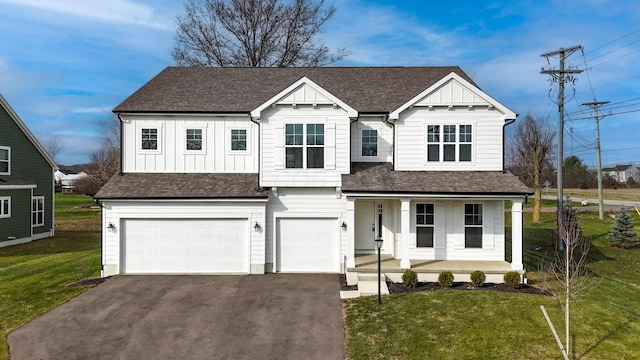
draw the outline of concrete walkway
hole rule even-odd
[[[344,359],[344,327],[339,296],[340,284],[339,275],[313,274],[271,274],[267,275],[209,276],[116,276],[25,325],[8,336],[11,360],[34,359],[333,359]]]

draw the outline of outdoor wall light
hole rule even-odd
[[[346,230],[345,231],[347,230],[347,226],[346,222],[342,222],[341,226],[342,230]]]
[[[108,225],[108,229],[112,231],[115,231],[116,229],[115,225],[113,223],[109,223]]]
[[[254,230],[256,231],[260,231],[262,228],[261,226],[257,221],[254,226]]]

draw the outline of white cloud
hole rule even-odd
[[[0,3],[9,3],[17,6],[26,7],[47,12],[52,12],[84,18],[89,18],[103,21],[137,25],[162,29],[168,29],[172,28],[172,23],[158,19],[152,7],[129,0],[90,1],[86,0],[59,0],[53,1],[31,0],[0,0]]]
[[[99,106],[97,107],[79,107],[72,109],[72,112],[77,113],[102,113],[102,114],[111,112],[111,111],[113,107],[111,106]]]

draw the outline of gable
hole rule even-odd
[[[483,108],[497,111],[505,120],[516,118],[516,114],[483,92],[477,87],[457,74],[452,72],[401,106],[390,113],[390,119],[398,119],[401,112],[414,107],[425,107],[430,109],[436,107],[448,107],[446,108],[465,107],[472,110],[475,107]]]
[[[322,105],[332,105],[340,108],[347,112],[350,118],[357,118],[358,112],[343,101],[315,83],[306,77],[301,78],[274,96],[251,111],[252,118],[259,119],[262,111],[270,106],[283,105],[289,105],[293,106],[302,105],[309,105],[313,106]]]

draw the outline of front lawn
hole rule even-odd
[[[544,305],[564,342],[564,314],[558,301],[551,297],[536,295],[499,293],[495,292],[447,290],[384,296],[382,305],[378,305],[374,296],[343,301],[346,323],[346,349],[348,359],[562,359],[561,354],[540,309],[540,305]],[[613,249],[608,244],[607,235],[613,220],[609,217],[600,222],[597,213],[580,214],[583,228],[593,241],[588,268],[601,279],[600,285],[583,301],[572,303],[571,320],[572,344],[569,351],[574,359],[628,359],[639,358],[640,342],[637,337],[640,329],[640,249],[628,250]],[[525,213],[525,266],[531,270],[536,270],[538,258],[554,246],[553,232],[555,213],[543,213],[541,225],[531,224],[531,213]],[[640,234],[640,218],[635,214],[635,230]],[[528,274],[535,286],[537,273],[529,270]]]

